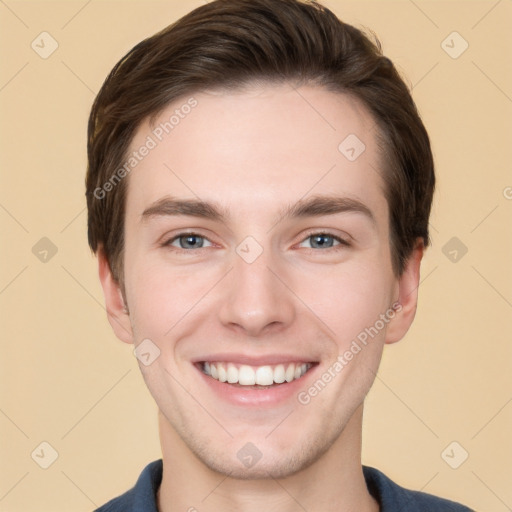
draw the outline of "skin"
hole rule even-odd
[[[378,503],[368,494],[361,468],[361,438],[363,401],[375,378],[384,345],[398,341],[405,335],[415,315],[423,245],[419,240],[400,279],[392,271],[389,238],[389,211],[383,192],[379,152],[373,119],[355,99],[314,86],[254,85],[238,91],[212,91],[193,95],[199,104],[130,172],[126,207],[124,276],[127,311],[119,285],[113,278],[103,251],[99,251],[99,272],[111,326],[120,340],[137,345],[147,337],[160,349],[160,355],[149,367],[138,362],[144,379],[159,408],[159,422],[164,468],[158,499],[159,511],[197,510],[288,511],[377,511]],[[273,407],[243,407],[221,400],[205,383],[191,361],[215,352],[256,355],[293,354],[318,363],[314,379],[304,375],[304,391],[347,350],[358,334],[371,325],[398,300],[402,310],[305,406],[294,397]],[[280,218],[279,211],[302,198],[334,194],[359,200],[371,210],[375,222],[357,211],[302,218]],[[226,222],[189,216],[158,216],[141,221],[142,211],[167,194],[180,198],[219,202],[229,215]],[[132,148],[139,148],[154,129],[188,98],[170,104],[153,125],[142,123],[132,142]],[[357,134],[367,149],[352,163],[337,148],[348,134]],[[249,235],[261,245],[263,253],[250,265],[236,253],[236,247]],[[236,453],[250,441],[263,455],[251,469],[241,464]],[[172,251],[181,247],[176,235],[189,229],[200,235],[204,247]],[[318,247],[310,234],[328,232],[351,243],[348,247],[328,238],[329,247]]]

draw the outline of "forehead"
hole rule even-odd
[[[256,86],[237,91],[209,91],[182,97],[168,106],[152,121],[147,120],[138,128],[129,152],[139,152],[145,146],[150,147],[129,174],[127,215],[140,215],[149,204],[168,194],[179,197],[209,199],[248,213],[254,208],[261,215],[303,198],[308,194],[338,193],[373,204],[376,209],[385,207],[375,124],[365,107],[351,96],[330,92],[320,87],[306,86],[297,88],[285,84]]]

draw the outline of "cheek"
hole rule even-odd
[[[388,275],[383,273],[377,265],[373,269],[365,265],[365,269],[338,269],[324,276],[318,274],[313,278],[302,279],[297,295],[302,298],[303,302],[314,315],[312,319],[328,326],[328,334],[336,344],[338,353],[342,353],[350,347],[352,342],[376,325],[382,315],[388,311],[392,303],[391,282]],[[371,341],[383,341],[387,324],[383,326],[380,321],[377,327],[378,332]]]
[[[132,323],[136,328],[140,337],[160,337],[166,326],[170,329],[172,319],[169,315],[169,303],[179,304],[179,300],[174,302],[172,294],[178,292],[165,277],[159,268],[144,263],[144,258],[133,260],[130,266],[126,265],[127,285],[127,295]]]
[[[173,267],[162,261],[152,261],[147,257],[142,256],[133,260],[133,264],[129,271],[127,292],[132,322],[136,327],[140,335],[147,337],[153,336],[158,339],[169,334],[172,329],[197,306],[200,300],[208,291],[218,278],[213,270],[193,268],[185,266],[177,266]]]

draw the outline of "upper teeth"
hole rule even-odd
[[[245,365],[236,366],[232,363],[217,362],[213,363],[205,362],[203,365],[203,372],[220,382],[237,383],[241,385],[271,385],[274,383],[290,382],[301,377],[312,365],[309,363],[296,363],[280,364],[272,366],[268,365],[256,367]]]

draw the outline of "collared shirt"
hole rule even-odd
[[[377,469],[363,465],[363,473],[369,492],[380,505],[380,512],[474,512],[467,507],[454,502],[421,492],[408,490],[396,484]],[[99,508],[94,512],[158,512],[156,494],[161,483],[163,464],[161,458],[148,464],[141,473],[134,487],[118,497],[111,500]]]

